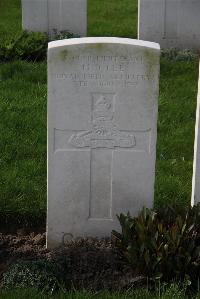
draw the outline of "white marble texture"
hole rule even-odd
[[[22,0],[22,28],[30,31],[47,32],[50,36],[54,36],[54,28],[57,32],[64,31],[68,31],[72,33],[77,34],[81,36],[87,36],[87,0]]]
[[[159,85],[160,49],[158,44],[130,39],[114,38],[82,38],[80,39],[64,40],[49,43],[48,56],[48,203],[47,244],[48,248],[57,246],[65,242],[69,236],[74,238],[91,236],[96,237],[110,236],[112,229],[119,229],[119,224],[115,215],[129,212],[135,216],[143,206],[153,207],[156,150],[158,94]]]
[[[162,48],[194,49],[199,50],[200,46],[200,0],[139,0],[138,6],[139,8],[138,36],[139,39],[147,40],[159,43]]]

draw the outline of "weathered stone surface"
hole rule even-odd
[[[159,62],[160,50],[158,44],[128,39],[114,38],[83,38],[78,39],[59,41],[50,43],[48,53],[48,234],[47,243],[50,248],[63,243],[69,237],[82,237],[91,236],[98,237],[109,236],[113,229],[119,229],[116,214],[129,212],[135,216],[143,206],[153,207],[156,148],[157,116],[157,102],[159,78]]]
[[[72,33],[77,34],[81,36],[87,36],[87,0],[22,0],[22,27],[27,30],[33,31],[46,32],[51,36],[54,34],[54,28],[57,32],[64,31],[68,31]]]
[[[197,99],[196,118],[195,136],[194,151],[193,173],[192,190],[192,199],[191,201],[192,205],[196,204],[200,202],[200,75],[199,77],[198,95]]]
[[[194,49],[199,50],[200,46],[200,1],[198,0],[139,0],[139,30],[138,35],[139,39],[144,40],[148,40],[154,42],[158,42],[162,48]]]

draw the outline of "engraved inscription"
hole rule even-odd
[[[91,84],[96,86],[105,87],[116,87],[114,86],[129,87],[136,86],[141,83],[144,82],[153,81],[153,77],[148,75],[142,74],[136,74],[119,72],[113,73],[115,72],[109,72],[105,71],[104,73],[98,72],[99,73],[93,72],[89,73],[81,71],[76,73],[71,73],[53,74],[52,77],[59,80],[65,80],[73,82],[76,85],[82,87],[88,87],[90,83]]]
[[[92,130],[90,131],[82,132],[72,135],[69,140],[69,143],[75,147],[82,148],[86,147],[95,148],[113,148],[117,147],[122,148],[132,148],[136,146],[136,140],[135,136],[131,134],[124,131],[120,131],[114,123],[114,113],[115,99],[115,95],[109,94],[94,94],[92,104]]]
[[[67,60],[71,64],[73,71],[69,71],[64,73],[60,73],[52,74],[52,78],[59,80],[65,80],[74,84],[74,85],[82,88],[90,86],[90,85],[98,87],[114,87],[118,86],[126,88],[133,87],[138,85],[149,81],[153,81],[154,79],[150,71],[147,75],[144,71],[137,71],[137,73],[133,73],[133,69],[138,69],[144,64],[143,57],[139,56],[98,56],[94,55],[88,56],[81,55],[73,56],[68,55]]]
[[[73,61],[80,62],[84,61],[86,63],[110,63],[110,62],[115,64],[118,63],[125,63],[139,64],[143,64],[144,62],[143,56],[138,55],[132,56],[134,55],[120,55],[116,56],[112,55],[71,55],[73,56],[68,56],[66,60],[68,60],[68,62]]]

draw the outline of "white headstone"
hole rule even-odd
[[[138,34],[138,38],[142,40],[148,40],[154,42],[158,42],[161,46],[161,48],[195,49],[200,49],[200,0],[139,0],[139,15]]]
[[[157,122],[157,103],[159,79],[159,66],[160,48],[158,44],[129,39],[115,38],[82,38],[49,43],[48,58],[48,232],[47,243],[49,248],[59,245],[70,235],[74,237],[85,237],[90,236],[97,237],[110,236],[112,229],[120,229],[116,214],[129,212],[135,216],[143,206],[153,207],[156,148]]]
[[[47,32],[51,37],[54,33],[54,28],[57,32],[64,31],[68,31],[72,33],[77,34],[81,36],[87,36],[87,0],[22,0],[22,28],[30,31]]]
[[[193,172],[192,191],[192,201],[191,199],[192,205],[199,203],[200,203],[200,76],[199,74],[199,79],[198,94],[197,101],[196,118],[195,137],[194,149],[194,153]]]

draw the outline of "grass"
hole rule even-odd
[[[45,225],[46,205],[46,98],[47,94],[46,77],[46,63],[33,63],[22,61],[17,61],[0,65],[0,158],[0,224],[6,226],[22,226],[26,225],[30,227]],[[158,134],[155,197],[155,205],[159,206],[171,202],[186,205],[190,203],[194,135],[195,114],[198,74],[198,61],[182,62],[161,58],[161,73],[159,107]],[[136,1],[130,0],[89,0],[88,9],[89,35],[101,35],[136,36]],[[0,39],[10,39],[21,31],[20,0],[0,0]]]
[[[45,299],[49,298],[62,299],[174,299],[200,299],[200,295],[186,295],[185,292],[184,287],[181,288],[178,284],[173,284],[167,288],[162,287],[155,292],[150,292],[146,289],[142,289],[127,291],[122,292],[124,293],[115,293],[103,292],[95,293],[84,291],[78,291],[66,293],[62,293],[57,295],[52,295],[54,296],[42,294],[35,290],[20,290],[0,292],[0,299],[24,299],[28,298],[35,299]]]
[[[135,0],[129,1],[131,0],[88,0],[88,36],[109,36],[126,37],[137,38],[137,1]]]
[[[155,205],[163,205],[170,202],[184,205],[186,204],[190,204],[193,160],[194,132],[196,109],[197,88],[198,78],[198,61],[190,62],[181,62],[162,59],[161,64],[160,92],[159,103],[158,135],[157,150],[155,201]]]
[[[45,219],[46,201],[46,101],[47,95],[46,72],[46,63],[40,63],[15,62],[6,64],[0,66],[0,115],[1,119],[0,126],[0,151],[1,155],[0,166],[0,175],[1,179],[0,184],[0,217],[2,224],[10,223],[17,225],[21,223],[25,225],[27,221],[29,226],[44,224]]]
[[[3,43],[6,43],[20,34],[21,30],[21,9],[20,0],[0,0],[0,46],[2,42]]]

